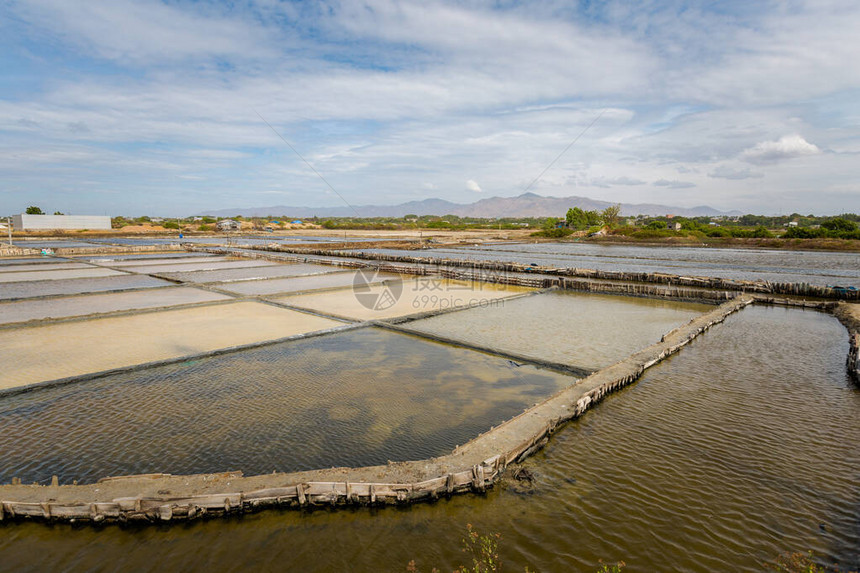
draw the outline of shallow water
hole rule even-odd
[[[552,291],[508,301],[501,305],[475,308],[411,322],[408,327],[422,332],[550,361],[586,368],[597,369],[621,360],[638,350],[660,341],[661,335],[714,308],[710,305],[627,297],[588,294],[563,291]]]
[[[17,257],[13,258],[0,258],[0,270],[5,266],[23,264],[31,265],[38,264],[53,264],[57,262],[57,259],[46,257],[41,257],[37,258],[33,257]]]
[[[10,330],[0,330],[0,384],[0,389],[82,375],[161,360],[171,359],[236,346],[261,342],[341,326],[341,322],[256,302],[237,302],[218,305],[167,310],[70,322],[22,327]]]
[[[484,496],[464,495],[435,503],[398,508],[303,512],[273,511],[238,518],[167,527],[91,529],[26,523],[0,526],[0,551],[10,571],[42,571],[47,562],[55,569],[104,571],[122,569],[139,571],[198,570],[403,571],[411,558],[425,571],[434,566],[447,570],[469,562],[459,548],[468,522],[480,531],[501,533],[501,556],[507,570],[594,572],[599,560],[627,562],[625,573],[661,571],[761,571],[760,563],[786,551],[814,551],[841,562],[843,570],[860,568],[860,424],[860,392],[848,385],[844,363],[848,336],[834,318],[813,312],[753,307],[730,317],[670,359],[648,372],[636,385],[610,397],[578,421],[558,430],[545,450],[527,463],[537,477],[536,488],[500,485]]]
[[[420,276],[389,281],[383,284],[377,284],[379,275],[376,271],[367,271],[365,275],[365,289],[360,286],[334,291],[302,295],[276,297],[272,299],[293,306],[356,320],[372,320],[390,318],[472,305],[498,306],[505,303],[501,299],[535,290],[520,286],[443,279],[430,276]]]
[[[164,264],[124,265],[122,269],[129,272],[152,274],[153,273],[165,273],[195,271],[235,269],[242,268],[256,268],[273,266],[279,264],[262,260],[234,260],[222,259],[220,260],[208,260],[193,262],[171,262]]]
[[[327,273],[342,270],[337,267],[325,265],[286,263],[275,263],[277,264],[260,267],[220,270],[179,272],[165,272],[161,274],[174,280],[196,283],[206,283],[228,281],[237,281],[297,276]]]
[[[119,268],[145,266],[153,266],[177,264],[182,264],[216,262],[223,262],[237,260],[233,258],[210,255],[205,256],[173,257],[163,257],[127,259],[102,258],[90,259],[93,263]]]
[[[64,318],[137,309],[155,308],[230,299],[227,295],[218,294],[191,287],[172,287],[160,289],[149,289],[139,291],[93,294],[33,300],[29,299],[9,302],[0,302],[0,324],[4,324],[52,318]]]
[[[65,295],[111,291],[120,291],[134,289],[168,286],[174,283],[152,277],[141,275],[119,274],[115,276],[96,278],[62,279],[49,280],[13,282],[0,284],[0,300],[38,297],[42,296]]]
[[[34,281],[57,280],[83,278],[93,278],[113,276],[124,276],[124,272],[103,268],[98,268],[89,266],[85,268],[63,269],[55,270],[48,268],[41,267],[33,270],[14,272],[0,272],[0,283],[13,282]]]
[[[67,248],[71,247],[76,248],[93,248],[98,246],[95,241],[61,240],[14,240],[13,244],[18,247],[40,249],[46,249]]]
[[[167,260],[182,259],[190,259],[195,260],[210,257],[217,257],[217,255],[202,253],[164,251],[164,252],[129,254],[122,253],[112,254],[88,255],[80,255],[68,256],[74,260],[87,260],[95,262],[134,261],[145,261],[155,259],[163,259]]]
[[[504,261],[545,266],[568,267],[631,272],[666,273],[688,276],[706,276],[745,280],[758,280],[776,282],[804,282],[821,285],[860,286],[860,254],[856,253],[673,247],[637,247],[618,245],[599,245],[579,243],[525,243],[521,244],[505,244],[449,249],[430,249],[418,251],[407,251],[387,249],[366,250],[371,252],[411,256],[421,256],[476,260]]]
[[[217,288],[237,294],[252,295],[266,295],[282,293],[310,291],[311,290],[353,286],[355,279],[355,271],[345,271],[323,274],[279,279],[226,283],[212,285]],[[384,280],[397,279],[398,275],[391,273],[378,273],[377,280]]]
[[[90,482],[107,475],[156,472],[183,474],[241,469],[248,475],[346,465],[362,466],[441,455],[571,383],[575,378],[531,367],[511,367],[505,359],[376,329],[364,329],[109,377],[68,387],[43,390],[0,399],[0,482],[6,483],[15,475],[30,483],[57,474],[64,483],[75,479]]]
[[[35,266],[31,263],[25,262],[18,264],[9,264],[0,266],[0,277],[3,273],[25,271],[25,272],[34,271],[48,271],[78,269],[92,269],[92,266],[84,263],[68,262],[58,261],[60,262],[52,262],[49,267],[41,266]]]

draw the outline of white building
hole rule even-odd
[[[16,230],[79,230],[83,229],[96,230],[111,230],[111,220],[109,216],[87,216],[65,215],[41,215],[21,214],[12,216],[13,226]]]
[[[231,231],[240,229],[240,224],[238,221],[230,219],[225,219],[217,222],[216,227],[218,231]]]

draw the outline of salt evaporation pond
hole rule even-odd
[[[229,269],[256,268],[277,265],[277,263],[268,262],[263,260],[238,260],[219,259],[215,260],[206,260],[194,262],[176,261],[178,262],[168,262],[164,264],[152,264],[150,263],[134,265],[123,265],[122,269],[129,272],[144,273],[149,274],[174,272],[222,270]]]
[[[546,266],[579,268],[629,272],[666,273],[687,276],[707,276],[741,280],[781,282],[805,282],[818,285],[860,286],[860,254],[853,252],[816,252],[745,249],[628,246],[624,245],[600,245],[581,243],[507,243],[503,244],[458,248],[440,248],[417,251],[389,249],[370,249],[365,252],[412,257],[430,257],[508,262]]]
[[[0,483],[17,476],[26,481],[43,480],[56,473],[62,481],[90,482],[109,475],[157,472],[180,474],[242,470],[248,475],[346,465],[353,466],[384,464],[388,460],[420,459],[445,453],[577,380],[569,376],[529,366],[517,367],[502,358],[377,329],[363,329],[102,378],[83,383],[0,398]]]
[[[66,269],[54,270],[53,268],[41,267],[32,270],[13,272],[0,272],[0,283],[32,281],[57,280],[83,278],[95,278],[111,276],[122,276],[126,273],[119,271],[103,268],[89,266],[85,268]]]
[[[46,296],[66,295],[160,287],[172,285],[169,281],[142,275],[122,274],[115,276],[96,278],[60,279],[49,280],[10,282],[0,284],[0,300],[31,298]]]
[[[263,279],[318,274],[327,273],[341,270],[336,267],[323,265],[283,263],[259,267],[202,271],[176,272],[163,272],[162,275],[173,280],[196,283],[204,283]]]
[[[623,359],[638,350],[660,341],[663,334],[712,309],[710,305],[651,299],[578,293],[567,291],[553,291],[507,301],[503,304],[475,308],[416,321],[408,324],[410,329],[437,336],[583,368],[598,369]]]
[[[258,343],[342,326],[341,322],[256,302],[234,302],[202,307],[194,307],[41,325],[27,326],[12,330],[0,330],[0,379],[0,390],[37,383],[84,375],[156,361],[173,359],[236,346]]]
[[[132,310],[166,307],[224,300],[229,300],[228,296],[191,287],[165,287],[167,288],[145,289],[136,291],[103,293],[41,299],[29,299],[7,302],[0,302],[0,324],[6,324],[48,319],[55,319]]]
[[[243,295],[266,295],[282,293],[310,291],[310,290],[346,287],[353,285],[357,279],[354,271],[343,271],[323,274],[277,279],[226,283],[213,285],[222,290]],[[391,273],[377,273],[375,280],[381,281],[398,279],[399,275]]]
[[[625,573],[664,571],[762,571],[760,564],[785,551],[815,550],[830,562],[838,560],[843,571],[860,568],[860,487],[860,424],[860,392],[848,383],[845,367],[847,337],[844,328],[832,317],[814,312],[752,307],[728,318],[672,358],[647,372],[637,384],[607,398],[600,406],[557,432],[546,449],[526,463],[537,479],[533,488],[512,483],[499,485],[484,496],[470,495],[401,508],[303,512],[273,511],[166,528],[82,528],[25,523],[0,526],[0,550],[10,571],[41,571],[46,562],[59,569],[118,569],[161,571],[167,569],[222,571],[281,568],[312,572],[402,570],[413,558],[422,570],[450,570],[467,561],[460,549],[467,522],[483,533],[501,533],[500,553],[507,570],[594,572],[599,561],[626,561]],[[186,416],[204,417],[212,413],[187,409]],[[115,415],[107,422],[89,418],[88,423],[117,424]],[[223,425],[228,427],[229,413],[218,411]],[[25,409],[13,414],[24,419]]]
[[[275,297],[271,299],[293,306],[353,320],[377,320],[475,305],[493,306],[503,304],[501,299],[533,291],[533,289],[511,285],[444,279],[423,276],[410,278],[369,288],[365,291],[356,288],[300,295]],[[368,271],[366,280],[375,285],[379,274]]]

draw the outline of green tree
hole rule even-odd
[[[821,223],[821,227],[833,231],[845,231],[850,232],[857,229],[857,224],[851,221],[841,217],[835,217]]]
[[[63,213],[59,211],[55,211],[54,214],[55,215],[60,215],[60,216],[64,215]]]
[[[542,229],[545,231],[551,231],[555,229],[560,220],[557,218],[549,217],[543,222]]]
[[[569,209],[566,215],[566,223],[569,228],[579,230],[585,229],[589,227],[597,225],[601,223],[601,215],[596,211],[587,211],[575,206],[574,208]]]
[[[28,206],[26,210],[26,214],[38,215],[42,215],[44,214],[42,210],[37,206]]]
[[[770,238],[774,235],[763,225],[758,225],[752,233],[752,237],[757,238]]]
[[[583,229],[587,227],[587,215],[580,207],[575,207],[569,209],[566,215],[566,223],[569,228],[574,229]]]
[[[601,216],[602,220],[604,224],[611,228],[617,225],[620,216],[621,208],[621,204],[617,204],[612,206],[608,207],[602,211]]]

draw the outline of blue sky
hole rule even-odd
[[[340,206],[342,201],[259,119],[261,114],[352,204],[391,204],[434,197],[465,203],[486,197],[518,195],[601,112],[600,119],[529,191],[548,196],[580,195],[608,201],[712,207],[758,213],[860,213],[860,4],[852,0],[733,2],[504,2],[405,2],[379,0],[344,2],[89,0],[0,0],[0,214],[19,212],[29,205],[79,214],[186,215],[209,209],[279,205]]]

